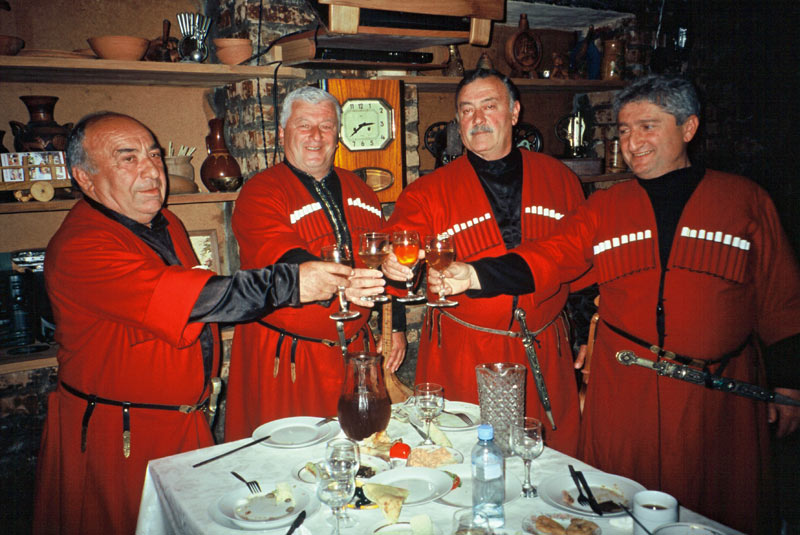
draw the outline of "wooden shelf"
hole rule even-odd
[[[29,201],[31,202],[5,203],[0,203],[0,214],[20,213],[31,212],[44,212],[67,211],[71,209],[78,200],[73,199],[68,200],[60,200],[45,202]],[[169,195],[167,202],[167,206],[190,204],[213,203],[235,201],[238,196],[238,192],[218,192],[214,193],[196,193]]]
[[[254,78],[272,78],[276,66],[235,66],[216,64],[117,61],[97,59],[82,59],[6,56],[0,55],[0,82],[62,83],[67,84],[107,84],[212,87]],[[279,67],[278,78],[302,78],[305,74],[300,70],[289,67]]]
[[[21,372],[43,368],[54,367],[58,365],[56,357],[58,350],[58,345],[54,344],[50,345],[37,343],[30,346],[22,346],[18,348],[0,349],[0,375],[5,374]],[[28,348],[32,349],[43,348],[45,350],[27,353],[23,351]],[[14,354],[16,350],[23,350],[19,354]]]
[[[560,79],[526,79],[514,78],[513,82],[521,92],[562,92],[566,91],[577,92],[607,91],[621,89],[627,85],[626,81],[608,80],[570,79],[566,80]],[[419,92],[452,92],[461,79],[457,77],[435,76],[382,76],[379,78],[400,79],[406,84],[416,85]]]

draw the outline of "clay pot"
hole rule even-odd
[[[92,49],[100,59],[139,61],[144,57],[149,45],[149,40],[142,38],[130,36],[119,36],[109,35],[89,38],[87,41]]]
[[[210,192],[221,191],[234,191],[240,187],[243,181],[240,166],[229,152],[224,139],[224,118],[216,118],[209,121],[210,134],[205,138],[208,155],[201,167],[200,174],[202,182]]]
[[[21,96],[20,98],[27,107],[30,117],[30,122],[26,126],[17,121],[9,121],[14,137],[14,147],[16,152],[56,151],[65,151],[67,139],[73,124],[69,123],[60,126],[55,122],[53,113],[58,97],[52,96]]]
[[[198,187],[194,180],[194,168],[191,163],[192,156],[175,156],[171,157],[163,157],[167,172],[169,184],[169,191],[172,194],[187,193],[193,193],[198,191]]]

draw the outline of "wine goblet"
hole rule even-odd
[[[346,244],[335,244],[323,246],[321,250],[321,257],[323,261],[352,266],[352,257],[350,249]],[[332,313],[329,317],[334,320],[341,321],[346,321],[355,319],[361,316],[360,312],[349,310],[349,305],[345,296],[345,287],[339,285],[338,290],[338,296],[340,308],[338,312]]]
[[[330,440],[326,446],[325,462],[328,467],[330,472],[338,475],[342,477],[355,477],[360,467],[360,452],[358,444],[353,440],[346,438]],[[340,527],[346,528],[354,526],[358,523],[352,516],[348,514],[345,507],[340,507],[333,512],[337,519],[331,519],[331,523],[337,522]]]
[[[420,243],[419,234],[415,231],[402,230],[404,231],[397,231],[392,234],[392,245],[393,251],[399,263],[413,270],[418,262],[418,253],[420,249]],[[411,304],[424,302],[426,298],[413,292],[414,275],[406,281],[407,296],[397,298],[398,302]]]
[[[522,496],[527,498],[538,497],[538,492],[531,482],[531,470],[532,460],[540,456],[543,452],[544,444],[542,433],[542,423],[537,419],[528,417],[524,417],[521,422],[513,424],[511,428],[510,443],[512,451],[523,459],[525,468],[525,479],[522,488]]]
[[[321,502],[331,507],[332,512],[332,516],[329,521],[333,526],[332,535],[340,535],[341,519],[339,514],[355,495],[356,486],[354,473],[348,470],[344,471],[338,471],[326,461],[319,464],[317,478],[317,496]],[[353,520],[354,524],[358,522]]]
[[[422,445],[431,445],[435,442],[431,439],[430,432],[431,422],[442,412],[444,405],[443,386],[433,383],[420,383],[415,386],[414,393],[414,402],[415,408],[420,418],[425,424],[425,438]]]
[[[425,243],[426,260],[429,266],[436,270],[440,273],[441,286],[438,300],[432,301],[428,301],[427,305],[431,307],[453,307],[458,305],[458,302],[449,300],[444,297],[444,283],[445,277],[443,272],[455,259],[455,249],[452,237],[447,234],[440,234],[435,236],[426,236]]]
[[[388,234],[376,232],[361,233],[358,253],[359,257],[369,269],[378,269],[388,255],[390,242]],[[361,298],[377,303],[385,303],[391,300],[384,292],[383,294]]]

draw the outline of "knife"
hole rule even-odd
[[[223,457],[243,449],[259,443],[271,438],[270,434],[238,447],[223,453],[216,456],[192,465],[193,468],[199,467]]]
[[[412,423],[409,418],[408,424],[424,439],[428,439],[425,433],[418,427]]]
[[[601,508],[593,495],[592,491],[585,478],[581,471],[576,471],[575,474],[582,484],[586,493],[587,497],[589,501],[589,505],[593,512],[601,516],[603,515],[603,509]]]
[[[306,510],[302,510],[292,523],[289,529],[286,533],[286,535],[291,535],[301,526],[305,519],[306,515]]]

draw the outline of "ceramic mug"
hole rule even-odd
[[[673,496],[659,491],[642,491],[635,494],[633,500],[633,514],[637,520],[647,528],[651,532],[660,526],[664,524],[675,522],[678,520],[678,502]],[[634,523],[634,535],[646,535],[645,531],[638,523]]]

